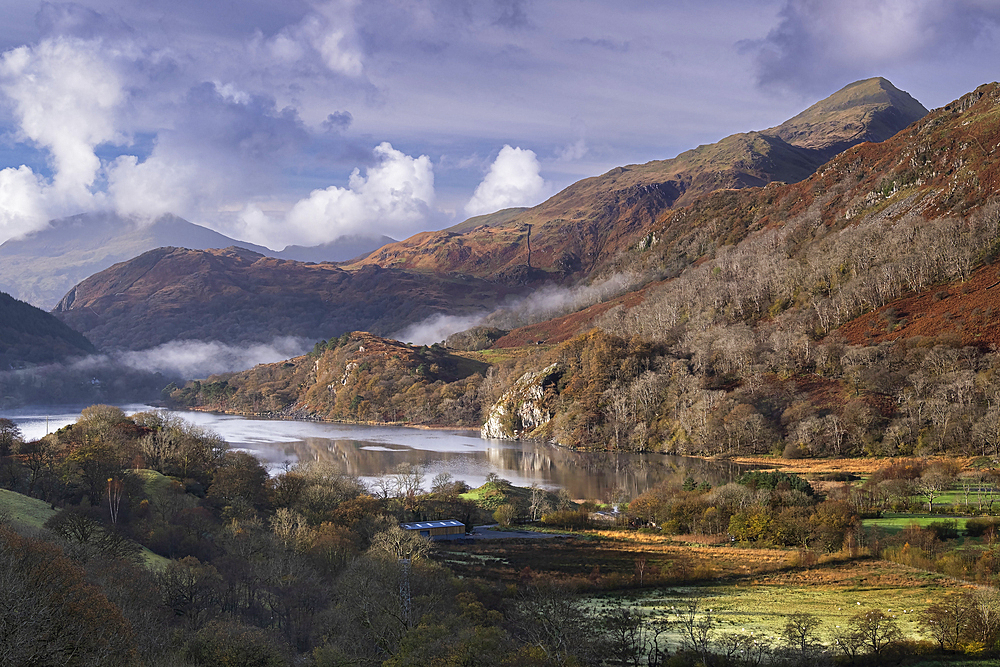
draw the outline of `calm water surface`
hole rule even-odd
[[[264,420],[197,412],[173,412],[184,420],[219,433],[232,447],[252,452],[264,461],[273,473],[298,461],[320,460],[334,463],[345,472],[371,482],[378,476],[392,471],[399,463],[410,463],[424,468],[426,489],[436,474],[446,472],[474,487],[481,485],[491,471],[521,487],[535,483],[549,489],[566,488],[573,498],[609,499],[618,488],[633,497],[665,478],[678,481],[690,474],[698,481],[705,480],[714,485],[727,482],[743,470],[735,465],[686,457],[652,454],[582,453],[539,442],[518,442],[480,439],[478,431],[438,430],[391,426],[344,425],[313,422]],[[82,407],[34,407],[0,414],[16,421],[26,438],[32,439],[76,421]],[[151,409],[143,405],[120,406],[128,413]]]

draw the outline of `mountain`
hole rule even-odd
[[[607,261],[607,270],[668,277],[565,318],[513,331],[495,341],[493,350],[463,354],[492,364],[473,393],[468,377],[463,394],[477,400],[491,437],[538,438],[580,448],[718,455],[853,456],[905,457],[960,453],[992,468],[1000,458],[1000,351],[1000,196],[1000,84],[992,82],[931,113],[881,143],[863,143],[843,151],[802,182],[713,192],[659,215],[642,239]],[[269,390],[302,407],[308,384],[278,383]],[[359,384],[350,392],[337,391],[337,401],[361,406],[373,385]],[[236,375],[226,384],[232,395],[247,395]]]
[[[529,209],[513,209],[474,219],[440,232],[426,232],[381,248],[356,264],[440,272],[457,272],[509,284],[535,283],[551,280],[570,282],[585,278],[604,267],[608,260],[638,242],[666,209],[685,207],[710,191],[762,186],[775,181],[794,183],[806,178],[839,151],[865,141],[883,141],[928,113],[917,101],[881,77],[853,83],[786,122],[769,130],[732,135],[714,144],[700,146],[668,160],[618,167],[601,176],[578,181],[542,204]]]
[[[16,297],[46,309],[52,308],[69,289],[88,276],[152,249],[169,246],[196,249],[222,248],[236,246],[266,255],[304,261],[345,261],[354,259],[393,240],[387,237],[344,237],[328,244],[314,247],[290,246],[279,253],[258,245],[236,240],[173,215],[164,215],[150,222],[141,222],[105,212],[83,214],[51,221],[47,227],[19,239],[8,240],[0,246],[0,287]]]
[[[282,251],[263,253],[275,257],[297,261],[318,263],[327,262],[346,262],[366,256],[380,247],[397,241],[387,236],[371,236],[350,235],[339,237],[333,241],[315,246],[288,245]]]
[[[0,291],[0,369],[21,368],[30,365],[62,361],[71,357],[80,357],[98,352],[85,337],[50,314]]]
[[[359,329],[388,334],[437,314],[467,314],[494,307],[511,290],[474,278],[431,275],[370,266],[349,272],[332,264],[312,264],[274,258],[237,247],[215,250],[192,250],[170,247],[155,249],[93,275],[70,290],[52,312],[65,323],[83,332],[101,349],[144,349],[170,341],[188,339],[213,340],[229,343],[269,342],[277,336],[297,336],[315,341]]]
[[[272,253],[268,248],[235,240],[172,215],[164,215],[149,223],[142,223],[109,213],[89,213],[51,221],[47,227],[19,239],[8,240],[0,246],[0,288],[19,298],[50,310],[71,287],[85,278],[114,264],[131,258],[153,248],[170,245],[194,248],[217,248],[235,245],[261,253]]]

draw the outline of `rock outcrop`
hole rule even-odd
[[[487,418],[481,430],[481,436],[485,439],[516,439],[538,437],[544,435],[543,428],[550,420],[553,415],[547,403],[555,396],[555,385],[561,373],[560,365],[555,363],[542,370],[526,373],[491,407]]]

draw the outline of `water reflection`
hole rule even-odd
[[[735,464],[668,455],[591,452],[578,452],[540,442],[512,442],[480,439],[478,431],[431,430],[401,427],[348,425],[293,421],[259,420],[197,412],[175,412],[178,417],[217,433],[235,448],[250,451],[265,461],[272,473],[299,461],[320,460],[335,463],[342,471],[370,482],[404,462],[422,467],[425,474],[425,489],[436,474],[446,472],[474,487],[482,484],[489,473],[493,472],[519,486],[536,484],[549,489],[566,488],[573,498],[609,499],[618,490],[632,497],[665,479],[679,483],[687,476],[716,485],[729,481],[743,470]],[[80,410],[36,408],[3,415],[14,419],[30,439],[43,436],[47,410],[49,431],[74,421]],[[130,413],[151,408],[140,405],[121,406]]]

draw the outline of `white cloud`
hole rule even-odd
[[[408,156],[384,142],[373,150],[377,163],[367,169],[364,177],[358,168],[350,176],[347,189],[335,186],[312,192],[309,197],[296,203],[289,212],[283,229],[255,229],[257,238],[271,240],[270,236],[278,234],[288,243],[317,244],[327,242],[346,234],[375,231],[389,235],[410,233],[422,222],[426,220],[435,199],[433,166],[426,154],[416,158]],[[254,216],[259,223],[260,217]]]
[[[186,164],[176,159],[164,159],[155,154],[140,163],[134,155],[123,155],[107,166],[108,191],[119,214],[126,216],[152,219],[164,214],[190,215],[193,207],[193,196],[199,189],[214,180],[199,179],[199,169],[194,164]]]
[[[116,128],[116,115],[125,97],[121,80],[100,41],[86,41],[69,38],[46,39],[34,47],[24,46],[4,53],[0,60],[0,89],[13,102],[22,135],[50,152],[54,169],[53,188],[85,204],[90,198],[90,189],[102,164],[93,149],[100,143],[124,140]]]
[[[321,63],[333,73],[356,78],[363,74],[363,55],[359,45],[352,15],[356,3],[351,0],[343,0],[314,5],[314,10],[305,16],[298,24],[286,27],[272,38],[263,42],[268,54],[280,62],[293,63],[305,60],[312,54],[318,55]]]
[[[14,238],[42,228],[47,224],[48,218],[44,201],[45,183],[28,167],[23,165],[17,168],[7,168],[0,171],[0,242],[9,238]]]
[[[839,2],[822,2],[815,0],[787,0],[780,13],[781,21],[764,39],[745,42],[744,47],[756,54],[760,82],[799,89],[826,88],[832,82],[845,83],[852,78],[882,74],[894,66],[924,62],[971,47],[980,35],[1000,26],[1000,11],[994,2],[979,0],[843,0]]]
[[[491,213],[504,208],[533,205],[538,203],[543,199],[549,188],[540,175],[540,166],[534,151],[504,145],[486,176],[476,189],[472,198],[465,206],[466,213],[472,216]]]

